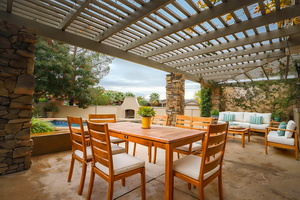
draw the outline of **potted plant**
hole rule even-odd
[[[273,117],[276,122],[280,122],[283,117],[284,119],[285,115],[283,111],[276,110],[278,111],[274,111],[273,113]]]
[[[142,128],[145,129],[150,129],[151,119],[156,114],[154,110],[154,108],[148,107],[140,107],[139,111],[136,113],[142,117]]]
[[[213,109],[213,111],[211,113],[212,118],[219,118],[219,111],[217,109]]]
[[[55,116],[59,111],[59,109],[56,102],[51,102],[44,107],[44,112],[45,110],[46,115],[48,118],[55,117]]]

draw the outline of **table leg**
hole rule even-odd
[[[242,132],[242,147],[244,147],[245,143],[245,132]]]
[[[250,142],[250,129],[248,129],[248,142]]]
[[[171,144],[166,144],[166,156],[165,163],[166,161],[165,168],[165,200],[172,200],[173,198],[173,163],[173,145]]]
[[[129,142],[127,141],[125,141],[125,144],[126,154],[128,154],[129,146]]]

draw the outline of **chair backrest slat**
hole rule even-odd
[[[116,123],[116,119],[115,114],[89,114],[88,119],[88,121],[95,123]]]
[[[189,129],[191,125],[191,117],[189,116],[177,115],[176,119],[176,123],[175,126],[178,127],[183,128],[187,128]]]
[[[160,125],[167,126],[168,124],[168,115],[155,115],[152,119],[152,124],[156,125]]]
[[[82,121],[82,118],[74,117],[67,116],[68,125],[69,125],[70,134],[72,145],[72,153],[76,152],[75,151],[75,150],[79,150],[83,152],[83,160],[87,160],[86,148],[86,144],[85,135],[84,129]],[[71,127],[76,124],[77,125],[79,125],[79,127]]]
[[[109,174],[110,176],[114,176],[113,165],[111,149],[110,136],[109,138],[108,124],[93,123],[88,121],[87,122],[88,130],[91,143],[92,156],[93,162],[93,166],[97,162],[109,168]]]
[[[192,117],[191,122],[191,129],[203,130],[207,130],[207,126],[212,124],[212,118],[208,117]]]
[[[207,134],[203,142],[203,146],[202,150],[203,152],[201,165],[199,179],[203,180],[203,178],[204,174],[214,169],[219,165],[220,165],[220,170],[222,170],[222,164],[224,156],[228,129],[228,122],[227,122],[223,124],[221,124],[211,125],[207,126]],[[217,155],[216,156],[215,158],[210,157],[213,155]]]

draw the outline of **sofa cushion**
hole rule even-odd
[[[269,126],[269,124],[259,124],[261,125],[257,124],[250,124],[250,129],[265,130],[265,128]]]
[[[236,121],[243,122],[244,114],[244,112],[231,112],[229,113],[234,115],[234,117],[233,121]]]
[[[279,126],[277,127],[280,129],[286,129],[286,123],[285,122],[281,122]],[[277,130],[278,137],[279,136],[284,136],[285,135],[285,131],[281,130]]]
[[[244,112],[244,117],[243,122],[245,123],[249,123],[250,121],[250,116],[251,116],[255,117],[256,115],[256,113],[254,113]]]
[[[250,128],[250,124],[248,123],[239,123],[239,126],[246,128]]]
[[[295,145],[295,139],[293,138],[287,138],[284,136],[278,136],[277,131],[270,131],[267,137],[267,141],[270,142],[272,142],[282,144],[293,146]]]
[[[271,120],[271,113],[256,113],[256,116],[262,116],[262,124],[270,124]]]
[[[202,163],[202,158],[198,156],[193,155],[189,155],[173,162],[173,170],[180,173],[192,178],[196,180],[199,180],[201,161]],[[206,173],[204,175],[203,179],[206,180],[220,169],[220,165],[217,166],[217,167]]]
[[[125,153],[121,153],[123,154],[117,154],[112,156],[113,160],[113,165],[114,175],[117,175],[131,171],[145,166],[145,162],[135,157],[129,155]],[[97,168],[106,174],[109,175],[109,168],[103,165],[98,162],[96,162],[95,165]]]
[[[219,121],[223,121],[224,114],[229,114],[230,112],[231,111],[227,111],[223,112],[219,112]]]
[[[296,123],[292,120],[290,120],[287,125],[286,128],[288,130],[295,130],[296,126]],[[292,137],[294,132],[289,131],[285,131],[285,135],[287,138],[291,138]]]

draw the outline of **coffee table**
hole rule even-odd
[[[242,147],[246,146],[245,145],[245,133],[248,133],[248,142],[250,142],[250,128],[233,128],[229,127],[228,129],[228,133],[234,134],[232,136],[230,135],[226,136],[229,138],[239,139],[242,140]],[[235,137],[235,134],[239,134],[242,135],[242,138],[238,137]]]

